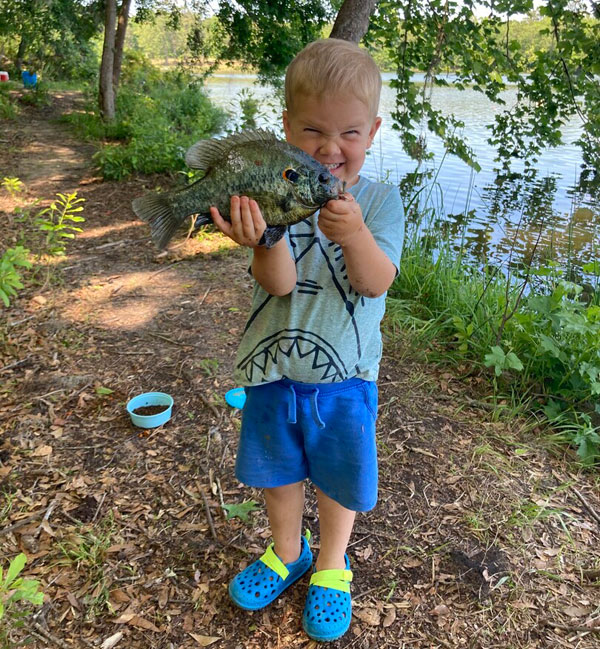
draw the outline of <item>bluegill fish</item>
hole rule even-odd
[[[164,248],[189,215],[197,214],[196,226],[211,223],[209,207],[215,205],[225,220],[230,220],[230,196],[246,196],[257,201],[267,226],[262,243],[271,248],[284,234],[287,226],[297,223],[311,215],[330,200],[340,198],[344,190],[343,183],[325,167],[299,148],[278,139],[270,131],[258,130],[239,133],[222,139],[200,140],[186,152],[186,162],[189,167],[204,171],[205,175],[187,188],[172,192],[147,194],[134,200],[132,206],[137,216],[150,224],[153,242],[160,248]]]

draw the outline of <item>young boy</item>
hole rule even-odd
[[[272,602],[312,566],[312,552],[301,533],[305,479],[309,478],[316,489],[320,526],[320,549],[311,578],[303,618],[304,629],[313,640],[331,641],[346,633],[351,621],[350,568],[346,551],[357,511],[372,510],[377,500],[377,467],[375,433],[377,406],[377,376],[382,349],[380,324],[385,308],[385,294],[398,272],[404,231],[403,208],[397,187],[371,182],[358,175],[382,119],[377,115],[381,85],[380,72],[370,56],[355,44],[333,38],[310,43],[291,63],[286,73],[283,124],[287,140],[318,160],[346,184],[347,192],[342,199],[329,201],[316,215],[290,228],[285,238],[269,249],[258,245],[266,226],[257,203],[245,197],[231,198],[231,224],[223,220],[215,208],[210,208],[217,227],[237,243],[253,248],[251,270],[255,283],[252,308],[236,358],[236,379],[247,389],[236,466],[237,479],[251,486],[263,487],[273,540],[265,554],[235,577],[228,587],[233,602],[244,609],[257,610]]]

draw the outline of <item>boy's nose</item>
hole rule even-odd
[[[323,155],[331,155],[339,152],[340,148],[336,141],[334,137],[325,137],[321,142],[319,148],[319,152]]]

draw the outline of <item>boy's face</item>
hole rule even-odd
[[[293,111],[283,111],[283,123],[287,141],[301,149],[326,166],[337,177],[346,182],[347,188],[358,182],[358,174],[364,162],[366,151],[370,146],[381,123],[381,117],[373,118],[367,106],[357,98],[349,95],[327,95],[319,97],[308,96],[299,98],[295,101]]]

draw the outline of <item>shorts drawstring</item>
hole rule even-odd
[[[289,385],[290,392],[288,396],[288,415],[287,422],[291,424],[297,424],[297,394],[293,385]],[[318,401],[319,389],[316,388],[310,392],[310,399],[311,411],[314,421],[318,426],[320,428],[325,428],[325,424],[321,418],[318,407]]]
[[[319,393],[319,389],[315,388],[311,393],[311,406],[313,418],[319,427],[320,428],[325,428],[325,424],[322,420],[319,413],[318,407],[318,403],[317,401]]]

